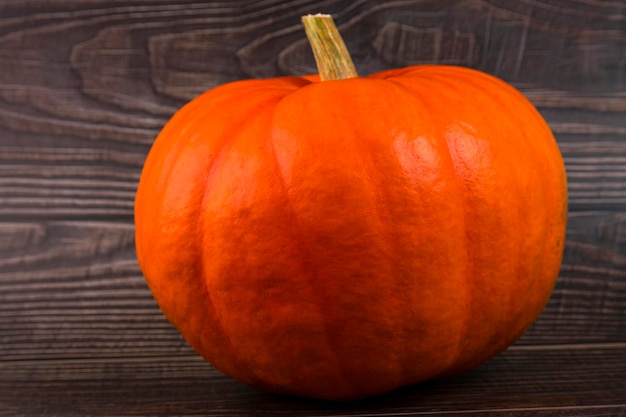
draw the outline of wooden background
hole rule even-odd
[[[626,3],[622,0],[493,0],[297,1],[31,0],[1,0],[0,5],[0,416],[176,415],[257,416],[306,415],[441,415],[494,416],[626,416]],[[135,258],[133,236],[133,198],[143,161],[158,130],[180,105],[212,86],[237,79],[315,72],[299,18],[305,13],[332,12],[345,37],[361,74],[417,63],[441,63],[471,66],[503,78],[521,89],[546,117],[557,138],[568,169],[570,213],[563,268],[555,292],[542,317],[521,341],[493,360],[459,377],[421,384],[363,402],[336,404],[280,397],[259,392],[224,377],[199,358],[160,314],[142,277]]]

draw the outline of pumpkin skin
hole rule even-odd
[[[219,86],[194,99],[175,114],[156,139],[144,165],[135,201],[136,246],[139,263],[159,307],[192,347],[220,371],[247,384],[273,392],[326,399],[357,399],[386,392],[398,387],[467,370],[508,348],[536,320],[550,296],[559,271],[564,244],[567,209],[566,177],[562,158],[549,128],[534,107],[514,87],[481,72],[453,66],[416,66],[355,78],[321,82],[314,76],[241,81]]]

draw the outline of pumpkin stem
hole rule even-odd
[[[302,22],[304,26],[307,37],[311,45],[317,65],[321,81],[345,79],[358,77],[355,67],[344,42],[331,16],[323,14],[309,15],[302,17]]]

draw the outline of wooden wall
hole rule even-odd
[[[361,75],[387,68],[424,63],[456,64],[477,68],[512,82],[539,108],[554,132],[567,166],[570,201],[569,225],[563,267],[553,296],[539,322],[494,366],[520,378],[492,407],[546,405],[538,394],[526,401],[515,402],[515,392],[538,384],[550,393],[549,381],[576,381],[580,384],[566,389],[559,407],[623,404],[626,392],[618,383],[626,371],[626,5],[622,0],[494,0],[296,1],[26,0],[2,0],[0,10],[0,415],[44,414],[46,410],[63,410],[64,396],[73,394],[76,415],[98,414],[115,404],[114,395],[129,408],[116,409],[120,414],[143,411],[140,393],[155,402],[163,394],[153,380],[179,378],[182,385],[167,385],[170,392],[196,391],[196,401],[214,397],[192,389],[205,373],[224,387],[235,386],[202,363],[160,314],[141,275],[134,253],[133,199],[142,164],[154,138],[171,113],[205,89],[236,79],[316,72],[300,22],[300,15],[319,12],[334,14]],[[233,391],[205,382],[199,386],[226,398],[221,405],[233,415],[276,400],[235,387]],[[452,407],[448,401],[433,402],[440,409],[479,409],[479,391]],[[182,413],[186,404],[170,401],[170,413],[154,407],[152,415]],[[154,382],[149,392],[128,381],[135,375]],[[237,409],[238,398],[232,391],[249,398],[245,409]],[[114,389],[125,386],[134,401]],[[406,409],[421,410],[425,400]],[[110,396],[93,396],[100,388]],[[585,386],[583,373],[593,381]]]

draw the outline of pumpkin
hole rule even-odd
[[[465,371],[505,350],[538,318],[555,284],[563,253],[567,208],[566,179],[562,156],[547,124],[524,96],[507,83],[476,70],[451,66],[424,65],[384,71],[364,77],[356,76],[340,41],[336,46],[336,30],[327,16],[306,17],[305,21],[322,75],[238,81],[213,88],[182,107],[161,130],[145,161],[135,200],[136,250],[141,269],[161,310],[195,350],[220,371],[244,383],[273,392],[308,397],[339,400],[364,398],[431,378],[439,378]]]

